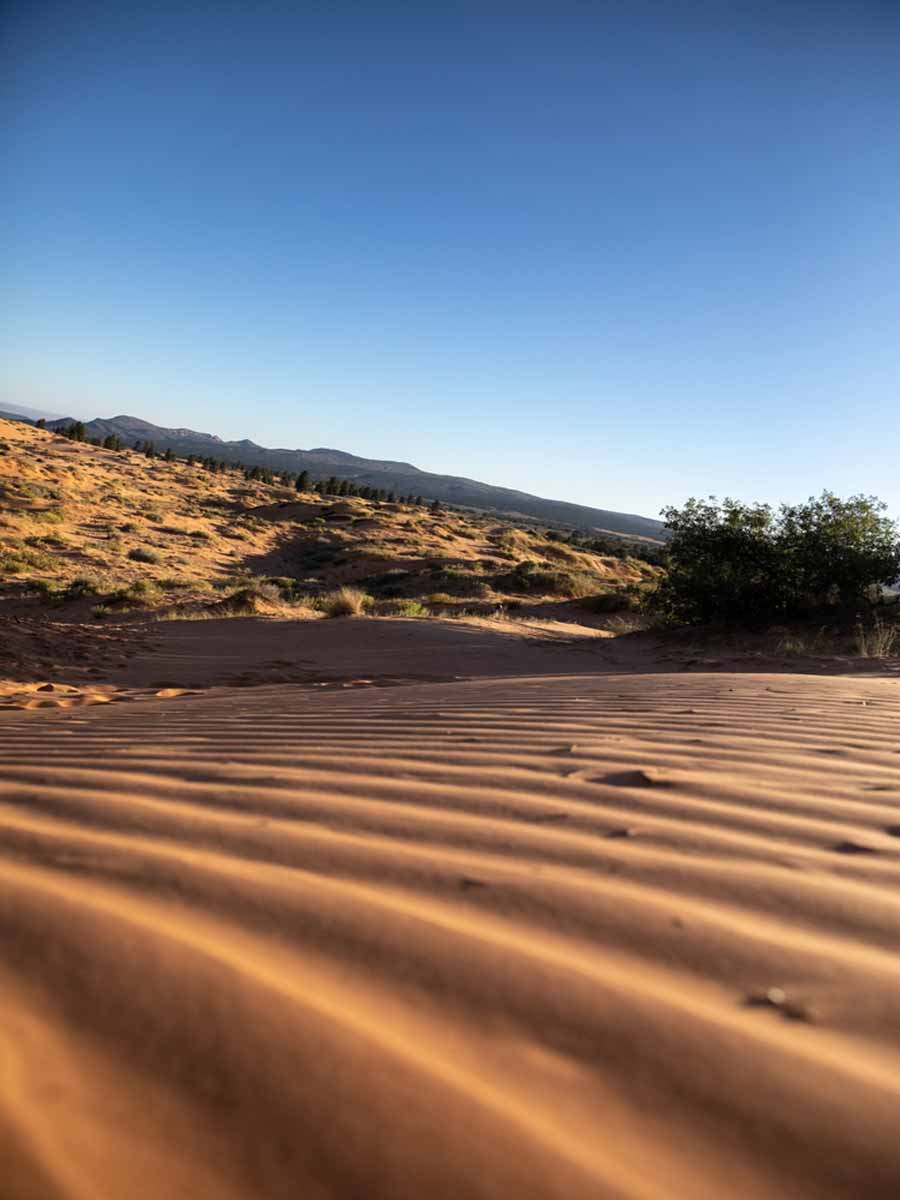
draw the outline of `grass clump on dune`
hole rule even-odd
[[[282,618],[314,617],[317,606],[304,594],[297,591],[293,580],[277,578],[254,578],[243,583],[217,603],[203,611],[205,616],[272,616]]]
[[[857,625],[854,643],[854,650],[860,657],[877,659],[889,657],[900,650],[900,626],[886,623],[877,616],[872,626]]]
[[[373,603],[373,598],[359,588],[343,586],[323,596],[321,600],[321,607],[326,617],[361,616]]]
[[[276,586],[265,582],[255,580],[237,589],[221,601],[220,607],[232,613],[242,613],[249,614],[258,613],[281,602],[282,598],[280,591]]]

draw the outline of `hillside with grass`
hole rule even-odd
[[[121,448],[97,446],[23,423],[0,421],[0,570],[5,604],[76,606],[98,621],[149,609],[164,617],[265,611],[310,616],[348,612],[387,616],[470,615],[519,612],[572,618],[631,610],[659,572],[653,564],[633,555],[635,547],[508,521],[431,504],[318,494],[215,461],[189,461]]]
[[[138,417],[121,415],[107,418],[95,418],[84,423],[86,437],[102,441],[112,437],[127,446],[150,443],[160,452],[169,451],[180,457],[212,458],[279,473],[308,471],[315,479],[333,476],[356,486],[404,495],[408,493],[449,504],[547,524],[615,534],[622,537],[655,542],[666,536],[660,520],[555,500],[462,477],[432,473],[402,461],[371,459],[330,448],[296,449],[263,447],[248,439],[225,441],[214,434],[183,428],[162,427]],[[73,424],[71,417],[47,421],[50,428],[60,432]],[[32,420],[28,414],[0,414],[18,420]]]

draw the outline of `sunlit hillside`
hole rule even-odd
[[[153,457],[128,449],[105,449],[27,425],[4,421],[0,423],[0,570],[8,600],[66,604],[90,599],[96,616],[108,617],[137,608],[200,612],[212,605],[265,611],[267,606],[315,615],[326,596],[341,587],[360,589],[364,610],[378,615],[542,610],[605,613],[628,608],[653,579],[657,569],[622,547],[613,555],[603,543],[574,543],[558,531],[502,524],[481,514],[353,497],[331,497],[246,477],[245,471]]]

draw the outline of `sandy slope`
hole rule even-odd
[[[607,669],[621,659],[647,659],[638,646],[623,651],[616,639],[597,631],[550,622],[488,621],[373,619],[303,621],[248,617],[184,621],[147,621],[138,626],[102,626],[35,620],[13,624],[0,622],[0,698],[48,680],[85,693],[98,684],[149,690],[172,686],[194,688],[275,683],[337,682],[370,677],[380,682],[449,681],[465,676],[581,673]]]
[[[0,719],[0,1156],[3,1200],[158,1198],[685,1198],[897,1197],[900,1187],[900,693],[896,680],[656,674],[484,680],[338,692],[288,685],[78,709],[4,713]]]

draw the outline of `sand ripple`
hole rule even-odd
[[[900,1184],[900,697],[897,681],[732,675],[494,680],[340,692],[274,687],[210,697],[173,695],[142,704],[6,713],[0,721],[0,1156],[3,1200],[158,1198],[686,1198],[897,1197]]]

